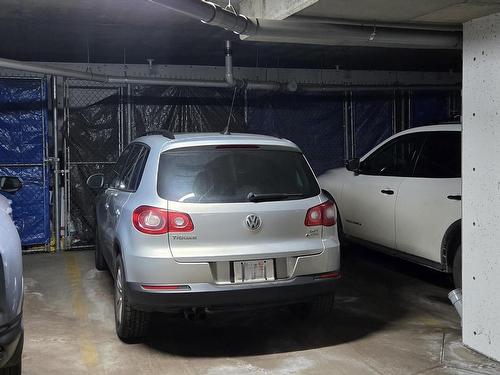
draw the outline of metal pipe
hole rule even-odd
[[[332,92],[342,92],[346,90],[353,91],[388,91],[397,89],[404,90],[418,90],[441,91],[460,89],[461,85],[427,85],[424,84],[420,85],[387,85],[383,86],[379,85],[299,85],[298,91],[303,92],[316,93],[325,92],[325,93]]]
[[[120,84],[132,84],[149,85],[172,86],[198,87],[219,88],[227,88],[228,86],[225,81],[194,80],[181,80],[175,79],[153,78],[127,77],[108,76],[107,83]]]
[[[340,19],[325,17],[304,16],[298,15],[292,15],[286,19],[290,21],[303,22],[330,23],[332,24],[349,25],[373,27],[379,27],[396,28],[418,30],[446,31],[453,32],[462,32],[462,25],[446,25],[430,24],[432,25],[425,24],[403,23],[367,21],[356,21],[344,19]]]
[[[346,90],[363,91],[372,91],[398,89],[429,90],[461,89],[459,85],[415,85],[411,86],[393,85],[388,86],[338,85],[321,85],[299,84],[292,82],[287,83],[259,81],[246,81],[236,80],[233,74],[232,59],[225,59],[230,61],[230,66],[226,68],[226,78],[230,75],[233,81],[232,85],[226,81],[198,80],[187,80],[156,78],[127,77],[111,76],[76,71],[68,69],[35,64],[0,58],[0,67],[57,76],[73,78],[104,83],[126,85],[133,84],[148,85],[171,86],[203,87],[210,88],[226,88],[234,86],[236,84],[251,90],[259,90],[276,91],[280,90],[292,92],[298,91],[305,92],[337,92]]]
[[[253,21],[242,15],[230,12],[213,3],[208,1],[192,0],[146,0],[148,1],[176,11],[192,18],[200,20],[204,23],[223,28],[242,35],[253,35],[256,31],[257,26]]]
[[[460,49],[462,45],[461,33],[436,31],[366,26],[343,25],[328,23],[267,20],[258,20],[258,25],[256,33],[245,37],[244,40],[255,41],[324,45],[347,46],[358,46],[400,48],[450,49]]]
[[[369,46],[378,47],[460,49],[462,44],[461,34],[457,32],[428,30],[382,26],[369,26],[346,24],[336,24],[331,22],[274,20],[262,19],[251,19],[239,14],[232,13],[211,2],[200,0],[146,0],[199,20],[204,23],[226,29],[243,36],[244,39],[257,41],[329,45]]]
[[[127,84],[127,144],[131,143],[132,137],[132,89],[130,84]]]
[[[278,82],[267,82],[251,81],[247,81],[244,83],[247,89],[252,90],[259,90],[276,91],[284,89],[286,86],[286,84],[282,84]]]
[[[462,288],[458,288],[453,290],[448,294],[448,297],[451,303],[452,303],[460,317],[461,319],[462,317],[462,313],[463,309],[462,304]]]
[[[227,40],[225,46],[225,66],[226,72],[225,76],[226,82],[229,86],[234,86],[235,83],[233,75],[233,62],[232,58],[231,41]]]
[[[60,177],[58,135],[58,123],[57,80],[57,76],[52,76],[52,93],[53,127],[54,160],[54,205],[55,215],[54,219],[56,252],[60,252],[61,248],[60,227],[60,196],[59,192],[60,184]]]
[[[61,68],[40,65],[31,63],[8,59],[0,58],[0,67],[17,70],[26,71],[48,75],[61,76],[85,80],[104,82],[106,76],[90,73]]]

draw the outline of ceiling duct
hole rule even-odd
[[[238,34],[244,39],[254,41],[328,45],[362,46],[381,47],[433,49],[460,49],[462,45],[461,33],[452,31],[394,28],[385,26],[381,27],[346,24],[339,24],[323,22],[256,19],[228,11],[213,3],[202,0],[146,0],[168,8],[194,18],[198,19],[207,24],[224,28]]]

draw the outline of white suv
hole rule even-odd
[[[346,168],[332,169],[319,178],[321,186],[332,194],[338,207],[339,219],[339,228],[343,239],[362,243],[376,249],[452,274],[456,287],[461,286],[461,124],[448,124],[415,128],[398,133],[377,146],[360,159],[351,159],[346,164]]]

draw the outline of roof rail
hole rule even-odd
[[[160,130],[155,130],[146,132],[141,136],[160,135],[169,139],[175,139],[175,136],[171,131],[163,129],[158,129]]]

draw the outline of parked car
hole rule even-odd
[[[297,310],[328,314],[333,309],[335,284],[340,276],[339,247],[336,225],[336,210],[332,201],[322,192],[310,167],[298,147],[290,141],[266,136],[234,134],[165,134],[140,137],[125,149],[115,166],[112,177],[108,180],[101,174],[90,176],[87,184],[95,189],[106,188],[97,200],[96,266],[98,270],[110,269],[115,279],[115,317],[117,334],[124,341],[137,339],[146,333],[151,312],[183,312],[190,316],[204,313],[205,309],[234,308],[260,305],[293,304]]]
[[[23,294],[23,284],[22,261],[21,244],[18,232],[12,220],[10,201],[0,193],[0,246],[0,257],[2,264],[0,283],[0,375],[12,375],[21,374],[21,361],[24,335],[23,330],[22,316]],[[0,176],[0,192],[4,194],[13,194],[21,188],[22,184],[18,178]]]
[[[360,159],[351,159],[346,163],[346,167],[330,170],[319,178],[321,186],[333,195],[339,211],[339,229],[342,239],[359,242],[373,248],[452,274],[457,288],[461,283],[461,124],[447,124],[415,128],[398,133],[377,146]]]

